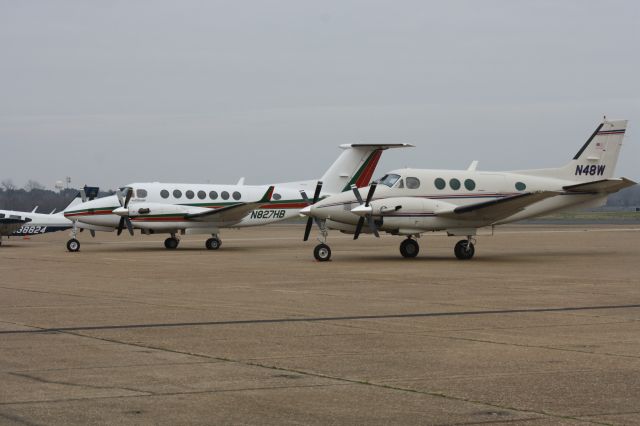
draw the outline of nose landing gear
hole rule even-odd
[[[328,231],[326,227],[326,220],[316,220],[317,223],[320,229],[320,236],[318,239],[321,243],[314,248],[314,256],[316,260],[322,262],[330,260],[331,256],[331,249],[326,243],[328,235]]]
[[[67,242],[66,246],[68,251],[71,252],[75,252],[79,251],[80,247],[80,242],[76,239],[77,235],[77,222],[75,221],[74,220],[72,228],[71,235],[72,238]]]

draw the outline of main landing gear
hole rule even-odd
[[[172,250],[177,248],[179,244],[179,240],[173,232],[171,236],[164,241],[164,245],[166,249]]]
[[[474,255],[475,251],[474,244],[474,240],[470,237],[466,240],[461,240],[457,242],[454,248],[454,253],[457,258],[461,260],[467,260],[471,259]]]
[[[66,247],[69,252],[76,252],[80,250],[80,243],[77,239],[77,223],[75,220],[73,223],[71,234],[71,239],[67,241]]]
[[[419,251],[419,245],[417,241],[409,237],[403,241],[400,245],[400,251],[401,255],[405,258],[414,258],[418,255]]]
[[[216,234],[213,234],[213,237],[206,240],[205,247],[209,250],[216,250],[220,248],[222,243],[221,241]]]

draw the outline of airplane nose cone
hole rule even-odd
[[[310,216],[311,210],[312,205],[310,205],[300,210],[300,214],[307,216]]]
[[[361,205],[351,209],[351,212],[359,216],[364,216],[372,213],[372,207],[370,206]]]
[[[129,213],[128,208],[120,207],[118,207],[111,212],[119,216],[128,216]]]

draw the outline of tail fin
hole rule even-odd
[[[323,192],[332,194],[350,190],[351,186],[363,187],[369,185],[372,177],[383,151],[390,148],[396,148],[409,147],[414,146],[409,144],[347,144],[339,146],[344,150],[334,163],[329,168],[320,179],[323,183]]]
[[[518,173],[586,182],[610,178],[613,176],[618,159],[622,142],[627,125],[627,120],[614,120],[610,121],[605,119],[596,129],[569,163],[562,167],[554,169],[545,169],[522,171]]]

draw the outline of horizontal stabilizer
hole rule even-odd
[[[559,194],[557,192],[547,191],[536,192],[520,194],[513,196],[469,205],[457,207],[451,211],[442,212],[438,212],[437,215],[443,217],[449,217],[458,219],[483,220],[494,222],[517,213],[530,205]]]
[[[562,187],[565,191],[575,193],[614,193],[619,191],[624,188],[636,185],[637,183],[625,178],[618,178],[614,179],[607,179],[566,186]]]
[[[382,144],[366,144],[343,144],[339,146],[342,148],[366,148],[381,149],[398,148],[415,147],[414,145],[405,143],[386,144],[380,143]]]

